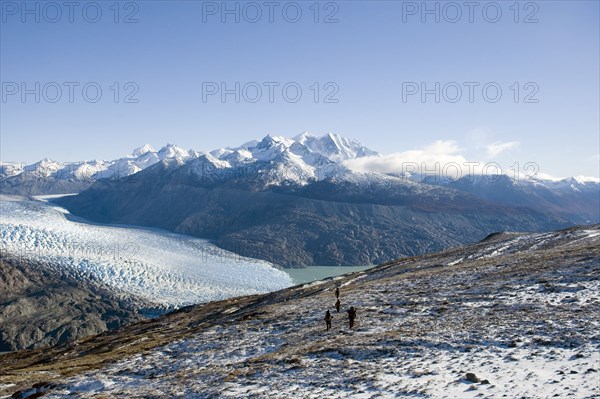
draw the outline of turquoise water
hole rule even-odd
[[[283,269],[293,280],[297,284],[301,284],[323,279],[329,277],[337,276],[348,273],[365,270],[375,266],[309,266],[309,267],[294,269],[287,268]]]

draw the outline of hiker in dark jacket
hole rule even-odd
[[[354,322],[356,318],[356,309],[352,306],[348,311],[347,309],[349,320],[349,328],[351,328],[351,330],[354,326]]]
[[[335,292],[336,299],[340,298],[339,297],[340,291],[339,292],[339,287],[336,287]]]
[[[327,310],[325,316],[324,321],[325,319],[326,325],[326,331],[329,331],[331,327],[332,317],[329,310]]]
[[[341,304],[339,299],[337,299],[335,303],[335,307],[338,314],[340,311]]]

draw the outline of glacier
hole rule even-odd
[[[60,274],[106,286],[121,295],[136,297],[165,308],[174,308],[237,296],[268,292],[292,286],[293,282],[289,276],[269,262],[243,257],[217,247],[208,240],[147,228],[93,224],[69,214],[65,209],[55,206],[44,197],[32,199],[16,196],[0,195],[0,251],[11,255],[41,261],[45,266]]]

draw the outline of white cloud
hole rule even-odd
[[[454,140],[438,140],[419,150],[412,150],[380,156],[365,157],[350,160],[345,162],[346,166],[354,171],[363,172],[388,173],[411,173],[436,174],[451,177],[463,176],[469,173],[479,173],[483,165],[482,163],[473,164],[468,162],[466,158],[458,152],[462,150]]]
[[[519,147],[521,142],[516,141],[512,141],[504,142],[498,141],[490,144],[486,145],[485,150],[486,148],[486,155],[489,157],[495,157],[503,152],[511,150]]]
[[[482,129],[470,132],[468,148],[464,148],[453,140],[438,140],[420,149],[410,150],[387,155],[358,158],[344,162],[345,166],[357,172],[369,173],[402,174],[428,176],[436,175],[442,178],[458,178],[470,175],[490,175],[505,174],[514,178],[532,178],[551,181],[559,181],[565,178],[548,175],[537,170],[533,171],[530,166],[538,166],[534,163],[527,163],[522,165],[520,170],[515,172],[507,161],[500,165],[501,160],[493,159],[501,154],[520,147],[520,141],[505,141],[485,142],[489,137],[489,131]],[[577,180],[581,182],[597,182],[599,178],[578,176]],[[598,161],[598,154],[589,159]],[[474,145],[478,147],[479,151],[472,151]]]
[[[521,143],[518,141],[503,141],[497,139],[498,135],[494,130],[488,127],[482,126],[483,127],[478,127],[471,130],[466,134],[466,142],[469,148],[472,152],[472,154],[476,154],[488,160],[492,159],[505,152],[519,148]]]

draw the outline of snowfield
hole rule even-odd
[[[150,229],[96,225],[77,219],[63,209],[41,201],[33,201],[18,197],[1,196],[0,205],[0,249],[18,256],[42,261],[57,272],[79,279],[88,279],[128,295],[138,297],[162,307],[177,307],[243,295],[268,292],[293,285],[290,277],[267,262],[243,257],[221,249],[206,240]]]

